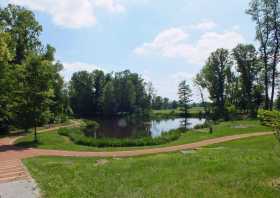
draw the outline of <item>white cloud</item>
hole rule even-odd
[[[105,9],[111,12],[116,13],[124,12],[125,11],[125,7],[121,4],[113,0],[94,0],[94,3],[96,7],[104,8]]]
[[[149,52],[156,51],[160,51],[160,53],[164,56],[171,57],[175,57],[177,56],[180,45],[188,36],[188,34],[181,29],[179,28],[172,28],[165,30],[158,34],[154,40],[150,43],[145,43],[140,47],[135,49],[134,52],[139,55],[143,55]]]
[[[209,20],[205,20],[205,21],[200,22],[196,24],[192,25],[191,26],[192,29],[205,30],[209,30],[214,28],[218,26],[214,21]]]
[[[85,71],[92,72],[92,71],[97,69],[100,70],[104,70],[100,68],[97,65],[93,64],[84,63],[80,62],[76,62],[68,63],[66,62],[62,64],[64,68],[61,73],[64,77],[66,81],[69,81],[74,73],[80,71]]]
[[[109,12],[118,13],[125,11],[125,7],[121,4],[113,0],[8,0],[9,3],[17,4],[18,5],[25,6],[30,9],[46,13],[50,15],[56,25],[63,26],[69,28],[73,28],[90,27],[96,25],[96,9],[101,9],[109,11]]]
[[[158,54],[165,57],[174,58],[181,58],[185,59],[188,63],[195,64],[204,64],[211,52],[219,48],[233,49],[238,43],[246,42],[242,34],[237,31],[232,30],[228,31],[220,32],[215,32],[211,31],[202,33],[199,38],[196,42],[191,42],[188,40],[190,33],[182,28],[170,28],[159,33],[151,43],[145,43],[141,46],[135,49],[134,53],[141,56],[146,55]]]

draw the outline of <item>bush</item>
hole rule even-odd
[[[177,140],[181,135],[181,131],[179,130],[175,130],[168,132],[162,134],[161,136],[153,138],[154,137],[146,137],[134,139],[128,139],[130,138],[125,139],[107,138],[102,138],[98,139],[91,137],[85,135],[80,129],[74,128],[65,128],[57,130],[59,131],[57,132],[61,135],[69,137],[71,141],[72,141],[76,144],[87,146],[98,147],[130,147],[159,145],[167,143],[173,141]]]
[[[275,135],[278,141],[280,142],[280,113],[279,111],[275,111],[259,110],[258,115],[258,117],[263,125],[271,127],[275,130]]]
[[[59,135],[66,136],[71,132],[70,128],[59,128],[61,129],[57,129],[59,130],[57,131]]]
[[[202,124],[198,124],[194,126],[194,129],[203,129],[211,127],[209,126],[211,125],[207,122],[206,122]]]
[[[85,121],[85,124],[82,128],[83,132],[88,135],[93,134],[95,134],[100,126],[99,123],[98,123],[95,121]]]
[[[258,117],[263,125],[268,126],[275,128],[276,128],[280,129],[280,112],[278,111],[271,111],[263,110],[259,110],[258,113]]]

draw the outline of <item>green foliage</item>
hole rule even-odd
[[[263,125],[271,127],[275,130],[275,135],[279,142],[280,142],[280,112],[278,111],[277,111],[259,110],[258,115],[258,116],[261,121]]]
[[[210,98],[213,102],[211,106],[204,105],[206,115],[212,114],[206,117],[216,120],[221,119],[235,119],[245,115],[252,117],[256,117],[257,111],[263,103],[264,99],[263,73],[263,66],[258,57],[258,53],[253,45],[238,44],[231,52],[225,49],[218,49],[211,54],[206,64],[194,80],[195,85],[199,88],[201,95],[202,101],[204,101],[203,94],[203,89],[207,89],[210,95]]]
[[[70,84],[70,98],[74,113],[79,116],[90,117],[103,115],[107,116],[111,116],[119,114],[127,114],[138,113],[143,114],[150,109],[151,98],[146,89],[146,84],[142,78],[136,73],[132,73],[128,70],[112,74],[105,74],[101,71],[95,71],[90,73],[83,71],[73,74]]]
[[[267,110],[272,110],[273,108],[274,99],[276,86],[276,82],[278,70],[277,67],[279,63],[280,43],[280,7],[280,2],[277,0],[251,0],[247,13],[251,16],[256,25],[256,38],[258,42],[260,51],[260,55],[263,67],[263,73],[262,71],[263,78],[263,82],[265,90],[265,101],[264,108]],[[268,93],[271,91],[271,94]]]
[[[169,118],[182,117],[182,112],[180,108],[175,108],[177,109],[166,109],[156,110],[152,110],[150,118],[151,116],[154,119],[162,119]],[[188,116],[190,117],[194,117],[203,118],[205,116],[205,112],[203,107],[190,107],[188,110]]]
[[[190,88],[190,87],[185,80],[181,82],[180,83],[178,89],[179,102],[185,117],[189,116],[188,115],[189,104],[191,101],[192,92]]]
[[[8,44],[10,40],[10,38],[9,34],[3,32],[0,26],[0,94],[1,92],[0,99],[0,131],[5,131],[5,133],[8,129],[8,122],[11,116],[12,116],[10,111],[12,98],[13,98],[11,94],[13,89],[13,82],[12,71],[10,66],[7,62],[11,61],[11,53],[8,47]]]
[[[278,111],[259,110],[258,113],[258,117],[262,123],[263,124],[266,126],[269,126],[277,129],[279,128],[280,130],[280,112]]]
[[[160,96],[155,96],[152,100],[152,109],[155,110],[172,109],[177,109],[179,107],[179,103],[175,100],[171,101],[167,98],[164,98]]]
[[[230,74],[230,69],[232,65],[232,62],[230,58],[230,54],[228,50],[224,49],[218,49],[212,53],[208,59],[207,63],[201,71],[200,78],[203,79],[203,86],[207,88],[210,95],[210,99],[213,101],[214,105],[215,108],[213,108],[214,112],[214,117],[217,118],[223,118],[227,119],[227,115],[225,109],[226,100],[225,96],[227,81],[229,79],[231,72]]]
[[[275,103],[275,107],[279,112],[280,110],[280,91],[278,91],[277,99],[276,99]]]
[[[260,80],[260,75],[259,75],[262,68],[255,48],[253,45],[248,45],[240,44],[235,48],[233,50],[233,55],[236,61],[237,65],[237,70],[240,74],[241,92],[241,100],[239,105],[243,107],[244,109],[248,109],[249,113],[253,116],[255,115],[258,108],[259,108],[260,104],[256,98],[257,96],[254,92],[254,90],[256,90],[257,85]]]
[[[20,98],[24,98],[24,100],[18,103],[16,108],[18,112],[16,120],[17,119],[19,126],[27,129],[33,127],[34,127],[36,133],[36,127],[43,123],[46,123],[50,116],[49,107],[51,99],[53,96],[53,90],[51,84],[53,77],[53,69],[52,64],[48,61],[42,60],[41,56],[33,55],[27,58],[27,60],[24,65],[25,67],[24,80],[22,88],[19,94]]]
[[[83,126],[82,130],[84,133],[85,134],[90,135],[96,133],[98,129],[100,126],[98,122],[90,120],[86,120],[88,121],[85,121],[85,126]]]
[[[105,116],[112,115],[116,114],[117,110],[116,97],[115,99],[114,93],[115,93],[113,84],[112,82],[108,82],[105,87],[104,90],[103,109],[104,107],[103,111]]]
[[[198,124],[194,126],[194,129],[202,129],[209,128],[211,126],[209,122],[206,122],[202,124]]]
[[[34,14],[30,11],[22,7],[14,5],[9,4],[6,8],[0,8],[0,18],[1,24],[4,28],[4,31],[10,34],[11,38],[11,42],[9,43],[9,47],[13,53],[13,57],[15,58],[11,61],[15,64],[22,64],[25,60],[29,53],[39,52],[40,48],[42,47],[40,42],[39,37],[42,31],[42,27],[35,18]]]
[[[164,133],[161,136],[153,138],[154,137],[146,137],[134,139],[122,139],[106,138],[102,138],[98,139],[88,136],[87,136],[79,129],[66,128],[62,129],[59,129],[58,132],[61,135],[69,137],[71,141],[72,141],[77,144],[86,146],[97,147],[127,147],[146,146],[159,145],[167,143],[173,141],[177,140],[180,136],[181,135],[181,131],[180,130],[176,130]]]
[[[42,27],[35,18],[33,12],[19,6],[9,5],[4,8],[0,8],[0,90],[1,94],[0,99],[0,126],[1,132],[9,127],[14,126],[27,130],[32,127],[36,127],[47,123],[52,123],[66,121],[70,111],[67,92],[66,93],[63,80],[59,73],[63,66],[59,63],[55,63],[54,57],[55,49],[48,44],[45,49],[40,40],[40,35],[42,31]]]

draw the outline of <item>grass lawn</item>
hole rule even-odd
[[[159,146],[167,146],[183,144],[190,143],[211,138],[224,136],[229,135],[259,132],[271,131],[271,129],[267,127],[263,126],[256,120],[246,120],[244,121],[239,121],[223,122],[219,124],[214,126],[214,130],[213,134],[209,134],[206,129],[201,131],[197,130],[190,131],[183,133],[179,139],[173,142],[163,145]],[[139,147],[119,148],[100,148],[84,146],[79,145],[75,144],[66,137],[60,136],[56,131],[52,132],[42,133],[38,135],[39,143],[35,145],[33,143],[33,135],[31,134],[26,136],[22,138],[17,141],[17,145],[22,146],[28,146],[40,148],[45,149],[73,150],[80,151],[89,151],[112,150],[128,150],[139,149]],[[140,147],[143,148],[152,148],[150,147]]]
[[[154,155],[143,157],[119,159],[72,158],[62,158],[46,157],[34,158],[23,161],[39,185],[45,197],[50,198],[75,197],[88,198],[92,197],[101,198],[107,197],[122,198],[140,198],[144,197],[151,198],[183,198],[187,197],[202,198],[206,197],[225,198],[246,198],[250,197],[259,198],[273,198],[280,197],[280,146],[273,136],[265,136],[216,145],[193,152],[183,153],[179,152],[177,153]]]
[[[153,110],[153,114],[160,117],[162,116],[163,117],[173,116],[177,117],[175,116],[181,116],[179,115],[183,112],[178,108],[176,109],[167,109],[157,110]],[[189,109],[189,114],[193,115],[198,116],[198,115],[200,112],[204,112],[204,108],[202,107],[193,107]]]

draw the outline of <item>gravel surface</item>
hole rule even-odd
[[[0,184],[0,198],[39,198],[40,196],[39,191],[36,184],[33,180],[21,180],[23,181],[18,181]]]

